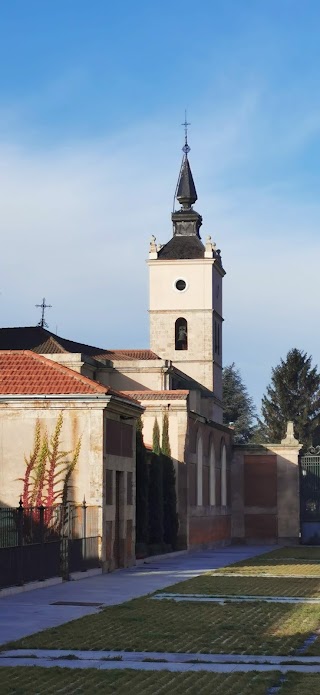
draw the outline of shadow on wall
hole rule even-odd
[[[247,445],[234,445],[231,472],[232,541],[246,543],[299,543],[300,525],[299,463],[299,453],[301,446],[294,437],[290,422],[286,438],[279,444]]]

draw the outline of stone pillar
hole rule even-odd
[[[277,456],[277,483],[278,501],[277,505],[278,509],[278,537],[279,543],[294,542],[299,542],[300,526],[300,509],[299,486],[299,468],[298,461],[301,445],[297,439],[295,439],[293,431],[293,422],[288,422],[286,437],[281,442],[280,447],[274,446],[273,449]]]

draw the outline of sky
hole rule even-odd
[[[320,325],[318,320],[320,236],[320,45],[319,38],[320,4],[317,0],[162,0],[161,4],[142,0],[112,3],[105,0],[12,0],[0,6],[0,325],[5,326],[36,325],[41,315],[35,307],[45,297],[52,307],[46,311],[50,330],[66,337],[106,348],[140,348],[149,346],[147,254],[151,233],[163,244],[171,237],[170,213],[182,155],[184,109],[188,109],[190,160],[199,198],[195,207],[203,216],[202,239],[209,233],[220,249],[227,274],[224,281],[224,364],[235,363],[258,408],[273,369],[293,346],[312,354],[314,364],[320,364]]]

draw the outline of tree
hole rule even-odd
[[[232,422],[234,429],[234,441],[241,444],[249,442],[254,432],[254,422],[256,418],[256,413],[254,404],[252,399],[249,395],[247,389],[242,380],[239,369],[236,368],[235,362],[223,369],[223,403],[224,409],[223,422],[228,425]]]
[[[162,437],[161,452],[166,456],[170,457],[171,455],[171,451],[169,437],[169,420],[167,410],[164,414],[163,418]]]
[[[151,544],[161,544],[163,541],[163,482],[161,453],[160,442],[160,430],[157,418],[155,418],[153,429],[153,451],[149,468],[149,540]]]
[[[154,453],[159,456],[161,450],[160,445],[160,431],[158,421],[156,416],[154,423],[153,430],[153,444],[152,448]]]
[[[262,414],[267,431],[269,441],[278,442],[285,436],[287,422],[293,420],[295,435],[306,449],[312,442],[312,435],[318,423],[318,417],[320,413],[320,376],[317,371],[317,367],[312,367],[312,357],[301,350],[294,348],[289,351],[285,360],[281,360],[279,365],[272,369],[271,381],[262,400]]]
[[[143,439],[143,425],[141,415],[137,421],[136,436],[136,543],[148,543],[148,465],[146,459],[146,451]]]
[[[177,502],[176,489],[176,478],[174,465],[171,456],[171,450],[169,436],[169,421],[168,414],[166,411],[163,416],[162,435],[161,453],[163,484],[163,538],[165,543],[171,545],[174,550],[176,548],[178,528]]]
[[[148,491],[149,503],[149,542],[154,545],[154,544],[158,545],[163,542],[163,485],[162,464],[161,457],[153,452],[151,456],[151,460],[149,468],[149,487]]]

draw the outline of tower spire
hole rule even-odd
[[[188,155],[191,149],[188,143],[188,126],[191,125],[187,120],[187,113],[185,110],[185,120],[182,126],[184,127],[185,135],[185,142],[182,150],[184,154],[181,166],[176,193],[176,197],[183,209],[190,209],[197,199],[197,194],[188,158]]]

